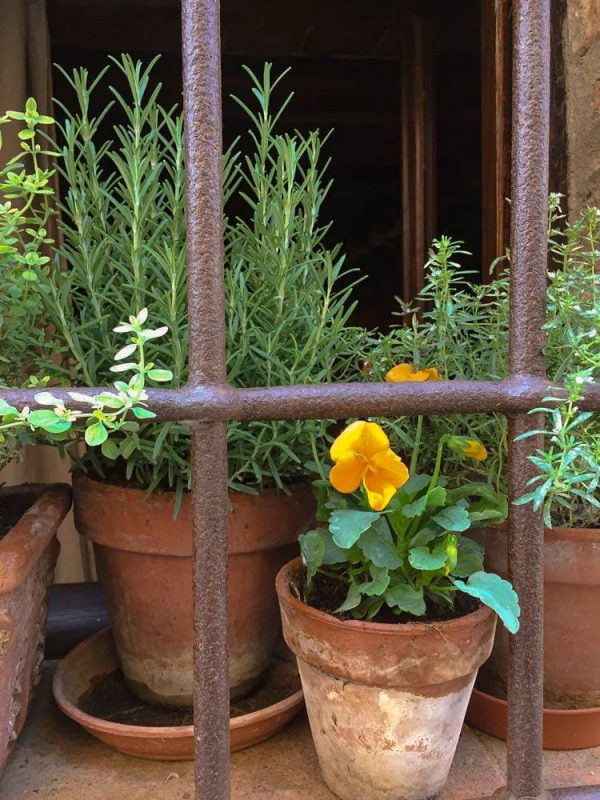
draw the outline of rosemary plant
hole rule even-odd
[[[67,75],[75,96],[75,110],[62,106],[63,120],[59,125],[60,170],[67,188],[60,208],[63,243],[53,266],[47,305],[63,355],[61,368],[46,364],[56,377],[83,385],[107,384],[115,345],[113,329],[129,308],[147,307],[152,318],[172,334],[156,344],[156,363],[170,366],[175,387],[186,384],[188,341],[186,273],[183,117],[176,108],[166,109],[159,103],[160,85],[152,83],[153,62],[146,66],[123,55],[92,81],[84,68]],[[328,191],[322,154],[323,140],[318,133],[276,134],[276,125],[291,96],[275,107],[271,97],[283,75],[274,79],[268,63],[261,78],[250,73],[254,106],[237,100],[249,117],[249,151],[242,157],[236,144],[223,158],[225,205],[238,190],[247,208],[241,216],[225,220],[225,270],[229,380],[235,387],[330,381],[344,376],[354,363],[356,330],[349,326],[351,288],[339,246],[329,247],[325,240],[329,226],[320,222],[320,209]],[[318,440],[326,435],[327,422],[231,423],[229,430],[230,488],[253,493],[272,485],[285,489],[287,482],[306,474]],[[138,447],[126,461],[113,461],[89,447],[77,465],[104,479],[130,482],[150,490],[174,488],[179,499],[190,484],[188,427],[180,423],[148,424],[140,431]],[[120,71],[128,83],[126,96],[111,87],[114,103],[95,115],[92,96],[100,81],[110,79],[109,69]],[[109,110],[121,120],[114,125],[112,141],[101,138],[101,124]]]

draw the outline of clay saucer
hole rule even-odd
[[[550,750],[570,750],[590,748],[600,745],[600,707],[598,708],[570,709],[545,708],[543,712],[543,748]],[[508,702],[474,688],[466,716],[466,722],[484,733],[503,739],[507,738]]]
[[[192,724],[155,727],[108,721],[85,711],[81,707],[102,678],[118,673],[118,660],[110,629],[104,629],[75,647],[62,661],[55,672],[53,683],[53,695],[60,709],[88,732],[105,743],[126,754],[148,759],[173,761],[193,759],[194,734]],[[230,718],[231,752],[244,749],[271,737],[285,726],[303,706],[303,694],[301,688],[273,705]],[[286,681],[296,668],[287,658],[275,656],[271,671],[262,690],[268,692],[270,684],[278,685]]]

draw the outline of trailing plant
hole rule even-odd
[[[333,443],[330,453],[333,464],[327,481],[318,482],[319,518],[324,525],[300,536],[301,550],[306,572],[304,594],[306,602],[323,608],[323,598],[341,598],[339,605],[322,609],[337,614],[378,621],[409,621],[420,618],[441,619],[466,610],[457,606],[457,598],[462,593],[473,597],[494,609],[511,632],[518,631],[520,611],[516,594],[508,582],[483,570],[483,552],[481,546],[464,535],[470,526],[504,521],[507,509],[506,497],[486,483],[466,483],[451,489],[441,475],[443,454],[449,450],[461,456],[484,460],[486,454],[482,444],[476,440],[450,435],[442,436],[438,443],[434,468],[431,474],[410,473],[400,457],[391,450],[389,439],[378,423],[359,420],[348,426]]]
[[[109,76],[106,69],[93,81],[83,68],[67,76],[76,96],[75,110],[62,107],[64,119],[59,127],[60,170],[67,188],[61,206],[63,243],[53,268],[48,306],[63,356],[62,368],[53,376],[85,385],[103,385],[108,377],[114,344],[113,327],[127,308],[147,306],[152,317],[171,330],[171,337],[158,344],[156,361],[172,366],[174,387],[183,386],[187,379],[188,328],[187,313],[183,119],[177,108],[165,109],[159,102],[160,84],[152,84],[152,61],[147,67],[125,55],[111,64],[126,82],[126,95],[111,86],[114,102],[96,115],[92,110],[94,90]],[[348,325],[351,292],[340,247],[325,244],[330,225],[320,222],[321,207],[328,190],[322,153],[324,139],[317,133],[276,134],[276,127],[291,95],[275,106],[272,96],[284,74],[274,78],[268,63],[260,80],[250,72],[254,105],[239,101],[250,122],[249,149],[243,158],[236,142],[223,158],[223,178],[226,210],[235,191],[246,207],[236,216],[225,220],[225,270],[228,374],[233,386],[253,386],[331,381],[342,377],[353,365],[357,331]],[[254,493],[272,484],[284,489],[287,482],[306,474],[316,443],[326,435],[327,422],[289,422],[230,423],[229,458],[230,488]],[[179,500],[190,484],[188,428],[181,423],[149,424],[139,434],[139,446],[125,463],[108,461],[103,453],[88,449],[79,467],[110,479],[128,481],[149,489],[174,488]],[[103,139],[101,127],[108,111],[121,120],[114,124],[112,140]]]
[[[53,242],[47,232],[47,225],[52,212],[53,191],[52,186],[53,170],[41,167],[40,157],[54,157],[54,152],[43,148],[39,141],[39,127],[52,124],[52,118],[39,114],[35,100],[29,97],[24,111],[7,111],[0,119],[0,126],[10,123],[22,124],[18,134],[22,151],[0,167],[0,386],[23,385],[31,372],[38,372],[37,356],[45,339],[42,296],[49,258],[44,249]],[[4,433],[0,439],[0,467],[19,456],[20,441],[17,436]],[[34,386],[39,380],[39,375],[33,375]]]
[[[148,420],[156,416],[147,406],[146,383],[148,379],[156,382],[172,380],[170,371],[158,369],[146,357],[146,343],[161,337],[167,332],[167,328],[149,329],[145,327],[148,311],[144,309],[136,316],[130,316],[128,322],[119,324],[114,331],[130,334],[130,342],[119,350],[114,357],[116,363],[110,368],[115,373],[133,373],[127,382],[119,380],[114,383],[114,391],[105,391],[93,396],[71,391],[66,394],[75,402],[90,407],[89,412],[67,407],[63,399],[56,396],[48,389],[34,395],[37,404],[49,407],[32,410],[27,406],[19,410],[0,399],[0,442],[7,436],[18,436],[22,443],[31,443],[38,437],[63,447],[82,438],[89,447],[99,447],[103,456],[108,459],[130,458],[139,446],[140,420]],[[134,356],[136,361],[123,361]]]

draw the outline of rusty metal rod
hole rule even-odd
[[[549,381],[539,377],[518,376],[513,379],[495,383],[489,382],[457,381],[395,384],[378,383],[325,384],[259,388],[232,388],[227,385],[203,385],[174,390],[148,389],[148,403],[160,421],[177,420],[201,420],[205,421],[337,418],[342,419],[354,416],[400,416],[424,414],[492,412],[507,413],[525,412],[540,405],[549,391]],[[35,408],[34,396],[38,391],[29,389],[0,389],[0,397],[18,408],[28,405]],[[579,404],[582,409],[600,410],[600,384],[587,387],[585,399]],[[75,408],[83,408],[82,404],[69,400],[68,389],[55,387],[52,392]],[[92,395],[106,389],[77,387],[77,393]],[[534,420],[529,417],[529,427],[533,427]],[[553,389],[551,394],[557,395],[558,390]]]
[[[226,379],[226,355],[223,232],[220,6],[218,0],[184,0],[182,4],[183,84],[185,131],[189,347],[190,384],[223,384]],[[191,461],[192,470],[193,544],[195,785],[196,800],[229,800],[229,690],[228,667],[228,575],[226,423],[222,421],[200,422],[194,413]]]
[[[546,318],[548,194],[550,103],[550,0],[518,0],[514,7],[511,241],[511,286],[509,332],[509,371],[512,376],[527,375],[544,380],[545,370],[543,326]],[[519,596],[522,610],[520,632],[510,640],[508,687],[507,795],[510,800],[532,800],[545,797],[542,764],[544,527],[541,512],[534,512],[531,505],[515,506],[510,504],[508,538],[509,576]],[[537,472],[528,457],[544,444],[541,435],[516,443],[514,438],[530,428],[544,428],[544,415],[519,413],[509,420],[509,498],[513,500],[527,491],[527,482]]]

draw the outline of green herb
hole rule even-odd
[[[61,207],[63,243],[53,269],[47,304],[64,360],[58,373],[49,358],[45,368],[56,378],[82,385],[101,385],[106,382],[115,345],[112,329],[128,308],[147,306],[153,319],[170,328],[171,336],[157,345],[156,362],[171,366],[175,388],[186,383],[188,342],[185,231],[183,118],[177,109],[166,109],[159,103],[160,85],[152,82],[152,68],[125,56],[111,63],[127,80],[126,96],[111,88],[114,99],[111,114],[120,116],[111,140],[103,139],[100,126],[109,108],[94,116],[92,99],[99,82],[109,79],[105,69],[93,82],[83,68],[67,76],[76,95],[76,110],[63,108],[64,120],[59,126],[60,171],[67,187]],[[225,271],[229,381],[237,387],[337,381],[354,368],[358,331],[349,326],[351,288],[340,247],[326,244],[330,225],[321,222],[321,207],[329,189],[322,154],[324,140],[316,133],[277,134],[276,125],[291,96],[274,106],[272,95],[283,75],[274,78],[269,64],[260,79],[249,72],[253,101],[250,106],[238,100],[247,115],[250,126],[248,155],[241,157],[238,143],[224,156],[223,169],[226,208],[233,192],[238,192],[247,207],[238,218],[225,219]],[[317,442],[326,436],[328,422],[232,422],[229,427],[229,458],[230,488],[254,493],[272,484],[284,489],[288,481],[307,475]],[[189,429],[180,423],[148,424],[140,431],[138,447],[128,458],[120,478],[148,488],[174,488],[180,496],[190,486]],[[113,474],[116,465],[96,450],[88,449],[79,466],[97,475]]]

